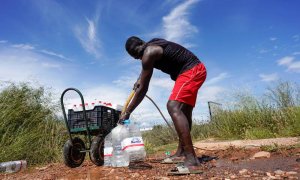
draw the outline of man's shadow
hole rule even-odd
[[[211,156],[203,155],[200,157],[198,157],[199,162],[202,163],[206,163],[213,160],[217,160],[219,158],[216,156]]]

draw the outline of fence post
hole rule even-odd
[[[208,101],[208,106],[209,110],[210,120],[212,120],[213,116],[211,104],[216,104],[214,105],[222,106],[222,104],[216,102],[210,101]]]

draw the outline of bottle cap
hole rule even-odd
[[[170,151],[166,151],[165,154],[166,156],[170,156],[171,155]]]
[[[130,124],[130,120],[128,119],[123,121],[124,125],[126,125]]]

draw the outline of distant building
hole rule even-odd
[[[152,127],[149,127],[145,128],[140,128],[140,131],[149,131],[153,129]]]

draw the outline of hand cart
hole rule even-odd
[[[63,113],[64,118],[68,132],[69,136],[69,140],[64,144],[63,153],[64,159],[64,163],[69,167],[74,168],[80,166],[83,162],[85,158],[87,152],[89,152],[90,159],[95,165],[100,166],[104,164],[104,139],[107,134],[117,125],[121,111],[116,110],[112,108],[102,105],[97,105],[92,108],[94,109],[86,110],[85,107],[84,98],[79,90],[74,88],[68,88],[64,90],[61,96],[61,105]],[[63,100],[64,96],[68,91],[74,91],[78,93],[80,97],[82,105],[82,111],[75,111],[72,109],[68,109],[68,116],[66,113]],[[85,136],[85,142],[78,136]],[[76,138],[72,136],[77,135]]]

